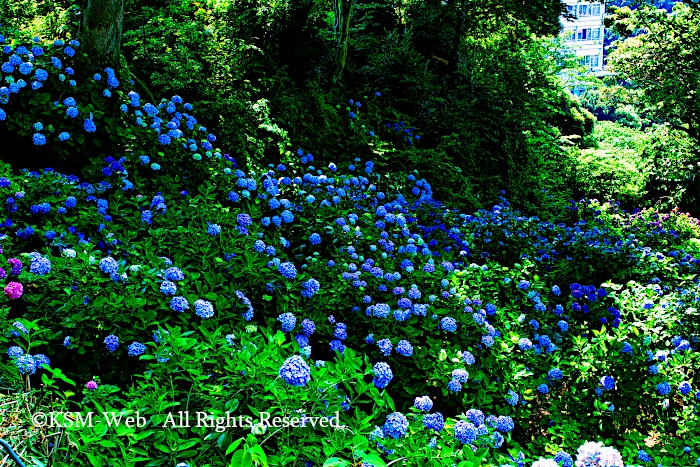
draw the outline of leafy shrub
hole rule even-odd
[[[650,133],[647,143],[644,147],[642,155],[649,161],[652,168],[650,175],[649,185],[650,197],[657,199],[662,207],[680,206],[682,209],[696,211],[698,204],[698,186],[696,174],[697,160],[699,148],[686,134],[666,126],[659,126]]]
[[[628,215],[614,203],[552,201],[558,222],[518,212],[502,194],[497,205],[468,215],[433,199],[433,185],[413,174],[379,173],[373,162],[361,159],[321,167],[308,151],[285,152],[270,166],[242,165],[216,147],[217,137],[198,124],[191,107],[178,95],[155,104],[143,103],[137,93],[116,93],[95,124],[114,134],[108,151],[85,162],[84,181],[48,168],[36,172],[0,165],[0,190],[9,217],[2,222],[2,341],[15,375],[46,397],[54,411],[125,411],[135,415],[135,425],[112,427],[62,423],[70,442],[42,440],[56,465],[123,463],[239,465],[392,465],[402,462],[438,466],[521,465],[548,452],[561,462],[584,440],[602,438],[606,444],[583,444],[576,457],[594,466],[601,455],[634,463],[645,436],[658,430],[666,436],[649,455],[682,464],[700,447],[691,434],[698,431],[698,329],[692,321],[698,296],[698,259],[681,248],[692,248],[699,228],[693,219],[674,213],[656,220],[651,210]],[[11,94],[8,117],[18,138],[28,146],[31,133],[49,134],[45,146],[63,148],[50,131],[18,127],[46,108],[27,91]],[[303,427],[231,426],[227,416],[260,416],[296,416]],[[180,412],[192,413],[192,426],[180,426]],[[344,430],[318,425],[322,419],[346,426]],[[208,421],[194,427],[198,412]],[[86,138],[78,127],[71,136]]]
[[[616,123],[603,121],[597,124],[591,139],[598,141],[598,148],[581,150],[578,158],[577,183],[579,187],[579,192],[604,200],[617,200],[629,208],[643,205],[650,171],[650,161],[643,156],[643,151],[646,135],[639,131],[626,128]]]

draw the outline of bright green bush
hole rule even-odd
[[[647,137],[644,133],[637,130],[627,128],[617,123],[606,121],[597,122],[592,138],[598,144],[598,148],[582,149],[578,157],[577,180],[579,187],[579,192],[603,200],[617,199],[626,206],[643,206],[651,169],[650,161],[643,156],[645,141]]]

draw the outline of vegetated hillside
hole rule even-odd
[[[312,146],[282,152],[274,162],[243,162],[223,150],[217,136],[198,121],[197,108],[178,95],[150,103],[112,68],[85,72],[90,63],[77,40],[27,43],[8,35],[0,118],[4,134],[25,151],[8,157],[16,164],[45,150],[70,166],[83,165],[79,176],[52,169],[22,170],[5,163],[0,166],[0,189],[7,214],[0,231],[3,288],[0,343],[6,351],[2,375],[7,385],[32,394],[31,405],[15,403],[0,427],[31,461],[59,465],[286,465],[386,466],[399,464],[440,466],[557,465],[615,466],[647,461],[686,466],[699,456],[698,387],[698,221],[677,211],[621,210],[618,203],[586,199],[542,204],[539,216],[515,210],[502,191],[496,205],[472,211],[441,202],[428,181],[396,164],[385,171],[366,158],[320,163]],[[140,425],[93,428],[67,422],[58,427],[42,426],[30,415],[38,410],[138,413]],[[378,91],[342,111],[348,125],[387,97]],[[295,428],[260,423],[260,413],[295,420]],[[178,426],[180,412],[204,413],[206,421]],[[416,131],[398,122],[399,142],[418,141]],[[378,134],[379,126],[367,125],[363,132]],[[330,419],[345,430],[322,424]]]

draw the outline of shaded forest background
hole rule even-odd
[[[273,162],[282,153],[300,148],[313,153],[319,165],[340,160],[369,159],[393,173],[418,171],[436,186],[437,198],[471,209],[490,205],[504,189],[515,204],[531,212],[539,212],[544,205],[560,206],[583,196],[618,198],[628,208],[656,204],[661,200],[695,211],[694,167],[689,173],[688,163],[697,157],[697,143],[665,124],[678,118],[653,109],[629,76],[616,75],[602,80],[587,79],[588,91],[580,99],[572,95],[558,72],[581,72],[562,46],[560,19],[565,7],[558,0],[477,2],[469,0],[427,1],[306,0],[302,1],[252,0],[188,0],[140,2],[125,0],[119,68],[147,98],[178,94],[198,107],[201,121],[219,136],[219,142],[242,166]],[[0,21],[29,33],[78,38],[87,1],[71,2],[52,0],[39,4],[30,0],[4,0]],[[634,39],[644,31],[638,3],[621,0],[609,4],[607,44],[616,49],[613,40]],[[595,129],[597,120],[611,120],[615,125]],[[665,15],[674,2],[655,3]],[[659,158],[666,162],[667,173],[656,173]]]

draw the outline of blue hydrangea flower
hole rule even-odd
[[[448,383],[448,390],[454,392],[460,392],[462,389],[462,385],[459,380],[453,379]]]
[[[35,254],[31,261],[30,268],[30,272],[39,275],[44,275],[48,274],[51,270],[51,264],[49,260],[37,254]]]
[[[175,295],[175,294],[177,290],[176,284],[170,281],[166,280],[161,283],[160,290],[160,292],[167,296],[170,295]]]
[[[200,299],[195,301],[194,305],[195,309],[195,313],[203,319],[208,319],[214,316],[214,310],[213,306],[211,302],[204,300]]]
[[[554,381],[559,380],[563,378],[563,374],[559,368],[553,368],[551,369],[550,369],[547,375],[547,378]]]
[[[33,356],[36,366],[37,369],[39,369],[41,365],[51,366],[50,365],[50,361],[48,357],[44,354],[37,354]]]
[[[21,374],[26,375],[30,375],[35,374],[37,365],[33,357],[29,355],[23,355],[16,358],[15,363],[17,367]]]
[[[298,334],[294,337],[300,347],[303,348],[307,347],[309,345],[309,341],[307,336],[303,334]]]
[[[554,457],[554,461],[558,463],[562,467],[573,467],[574,463],[573,459],[571,455],[564,451],[559,451]]]
[[[292,263],[286,262],[281,264],[280,263],[279,270],[283,277],[287,278],[288,279],[293,279],[296,277],[297,273],[296,267]]]
[[[373,383],[376,387],[380,389],[384,389],[389,383],[393,378],[393,374],[390,367],[387,363],[383,362],[377,362],[373,367],[374,376],[373,379]]]
[[[96,132],[97,129],[95,124],[92,119],[87,119],[85,120],[84,121],[84,130],[88,133],[92,133]]]
[[[417,408],[422,411],[428,412],[432,409],[433,405],[433,402],[428,395],[424,396],[415,398],[414,405]]]
[[[306,298],[310,298],[316,293],[320,290],[320,283],[316,279],[312,278],[302,284],[302,290],[301,295]]]
[[[336,339],[335,339],[330,342],[330,348],[331,352],[335,352],[337,351],[344,355],[345,345],[340,340]]]
[[[668,382],[662,382],[657,385],[657,390],[659,394],[659,395],[664,396],[668,395],[670,393],[671,389],[671,388]]]
[[[152,211],[148,210],[144,210],[141,214],[141,218],[142,224],[144,223],[148,225],[152,225],[152,217],[153,219]]]
[[[610,390],[614,389],[615,385],[615,379],[610,376],[605,376],[601,378],[600,383],[604,390],[610,391]]]
[[[27,334],[28,330],[21,322],[17,321],[15,322],[14,322],[12,326],[16,328],[16,330],[12,330],[11,332],[14,337],[18,337],[20,336],[20,332],[23,334]]]
[[[441,413],[437,412],[432,414],[426,414],[423,418],[423,423],[425,427],[431,430],[438,432],[444,428],[445,422],[444,418]]]
[[[383,356],[389,356],[392,350],[392,344],[390,340],[388,339],[383,339],[377,342],[377,344]]]
[[[216,236],[220,234],[221,232],[221,226],[217,224],[210,224],[208,227],[207,234],[212,236]]]
[[[476,427],[470,422],[459,420],[455,425],[454,430],[454,434],[455,438],[459,440],[463,445],[469,445],[475,442],[478,435],[478,431]]]
[[[462,361],[466,364],[470,366],[474,364],[475,363],[475,359],[474,355],[470,352],[466,351],[462,353]]]
[[[396,347],[396,352],[401,355],[404,356],[412,356],[413,352],[413,348],[409,341],[405,340],[400,340]]]
[[[506,402],[512,406],[516,406],[520,399],[518,394],[512,390],[509,390],[507,395],[505,397]]]
[[[114,352],[119,346],[119,340],[117,336],[112,334],[105,338],[104,343],[106,347],[110,352]]]
[[[310,368],[300,355],[294,355],[286,360],[281,367],[279,373],[280,377],[288,384],[292,386],[298,386],[303,387],[311,380]]]
[[[500,432],[508,432],[514,429],[514,422],[510,416],[499,416],[496,421],[496,429]]]
[[[170,267],[164,271],[164,275],[167,280],[174,281],[179,281],[184,279],[184,275],[183,273],[179,268],[175,267]]]
[[[7,352],[9,357],[11,358],[18,357],[22,355],[24,355],[24,351],[21,347],[17,346],[10,346]]]
[[[315,331],[315,323],[312,321],[308,319],[304,319],[302,322],[301,328],[301,332],[307,336],[308,337],[310,337]]]
[[[409,423],[407,419],[404,415],[399,412],[395,412],[388,415],[385,422],[384,426],[382,427],[382,431],[385,436],[397,439],[401,438],[406,435],[408,428]]]
[[[651,458],[647,452],[643,450],[639,450],[638,453],[637,458],[642,462],[646,463],[651,461]]]
[[[466,383],[468,380],[469,375],[468,374],[466,370],[462,369],[457,369],[452,372],[452,379],[453,379],[462,383]]]
[[[281,218],[284,223],[289,223],[293,222],[294,218],[294,216],[290,211],[286,210],[281,213]]]
[[[146,350],[146,348],[144,344],[138,342],[134,342],[128,346],[128,355],[131,356],[138,356],[144,354]]]
[[[456,332],[457,328],[457,323],[455,319],[450,317],[443,317],[440,323],[441,330],[442,329],[449,332]]]
[[[680,384],[678,388],[682,395],[688,395],[691,391],[692,389],[690,383],[686,381],[685,381]]]
[[[119,266],[115,259],[111,257],[108,257],[101,259],[99,263],[99,267],[101,271],[108,274],[113,275],[117,273],[119,269]]]
[[[189,304],[186,298],[185,298],[181,296],[176,296],[178,297],[173,297],[173,298],[170,303],[170,308],[177,312],[183,312],[188,309],[189,309]]]
[[[295,329],[296,323],[296,317],[292,313],[288,312],[280,315],[277,319],[277,321],[281,322],[282,326],[281,328],[282,332],[289,332]]]

